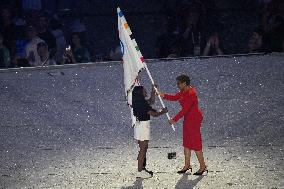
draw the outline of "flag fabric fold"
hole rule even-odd
[[[120,8],[117,8],[118,20],[118,27],[120,43],[123,61],[124,79],[125,93],[127,102],[130,108],[131,108],[132,126],[134,126],[136,119],[133,114],[132,105],[132,91],[134,87],[135,86],[139,85],[139,83],[138,76],[141,71],[141,70],[145,69],[144,59],[135,40],[132,36],[132,33],[128,24]]]

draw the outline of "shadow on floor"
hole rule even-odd
[[[204,176],[197,176],[196,179],[192,180],[189,180],[188,178],[189,174],[184,174],[177,183],[175,187],[175,189],[193,189]]]
[[[133,184],[133,186],[123,187],[120,189],[143,189],[143,183],[141,182],[145,179],[140,178],[136,178],[136,180]]]

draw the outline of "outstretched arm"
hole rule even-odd
[[[168,94],[164,93],[163,96],[160,96],[167,100],[172,101],[176,101],[180,99],[180,93],[174,94],[176,95]]]
[[[178,122],[185,114],[189,112],[191,106],[189,105],[191,104],[185,104],[185,105],[180,112],[179,111],[173,119],[171,119],[175,122]]]
[[[167,100],[171,101],[175,101],[179,100],[181,93],[180,92],[174,95],[168,94],[158,91],[157,90],[157,95],[158,95]]]
[[[177,114],[172,120],[172,121],[176,122],[178,121],[188,113],[191,109],[194,104],[197,103],[197,96],[195,95],[191,95],[187,97],[188,102],[183,105],[182,110],[178,113]]]

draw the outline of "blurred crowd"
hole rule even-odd
[[[107,60],[120,60],[122,55],[119,47],[112,50],[106,55],[99,55],[91,52],[87,44],[86,25],[79,19],[73,20],[67,28],[65,22],[55,13],[49,13],[41,9],[41,0],[4,1],[0,4],[1,11],[0,26],[0,68],[7,68],[33,66],[40,66],[62,64],[80,63]],[[204,1],[198,0],[181,0],[176,3],[174,7],[165,7],[165,26],[166,30],[160,34],[156,41],[155,49],[156,58],[170,58],[194,56],[210,56],[227,54],[222,38],[220,34],[222,29],[217,25],[206,28],[209,15]],[[247,43],[246,53],[277,52],[284,52],[284,0],[259,0],[256,8],[259,12],[258,26],[252,31]],[[18,4],[12,3],[17,1]]]
[[[206,7],[202,1],[198,0],[180,0],[172,10],[168,10],[166,16],[167,18],[165,23],[167,30],[162,34],[161,34],[156,43],[156,53],[159,58],[198,56],[203,56],[222,55],[226,53],[222,39],[220,35],[221,29],[218,25],[207,27],[207,19],[209,16],[207,12]],[[284,0],[268,0],[264,1],[260,0],[258,3],[258,7],[255,7],[256,11],[261,9],[259,23],[251,33],[248,41],[247,42],[247,53],[276,52],[284,52]]]
[[[24,67],[31,66],[40,66],[61,64],[90,62],[91,58],[90,54],[85,44],[85,35],[86,29],[83,23],[82,24],[78,18],[71,23],[68,33],[72,34],[67,38],[62,28],[63,24],[56,14],[50,14],[44,11],[37,9],[37,4],[24,4],[24,0],[21,9],[12,3],[8,3],[1,6],[0,35],[0,68]]]

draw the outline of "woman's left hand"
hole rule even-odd
[[[175,125],[176,123],[174,120],[170,119],[169,122],[170,125]]]
[[[156,96],[159,96],[163,97],[164,95],[164,93],[162,93],[156,88],[155,92]]]
[[[152,93],[155,93],[155,95],[157,90],[158,92],[157,86],[158,85],[154,84],[152,86]]]

